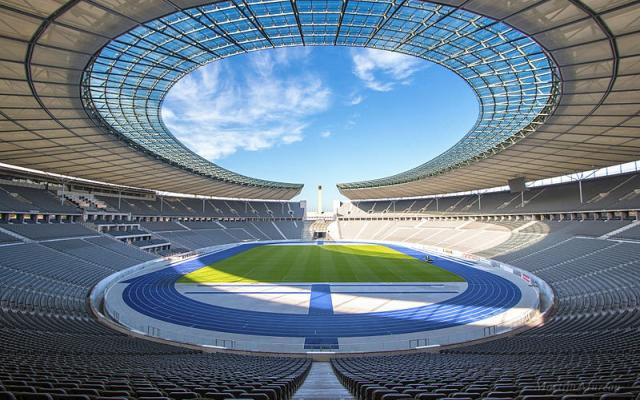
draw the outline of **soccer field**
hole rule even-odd
[[[461,277],[444,269],[409,256],[385,246],[373,245],[267,245],[256,247],[185,275],[177,283],[268,283],[363,282],[373,283],[378,282],[465,282]]]

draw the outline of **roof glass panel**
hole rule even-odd
[[[145,151],[168,162],[199,174],[236,183],[279,188],[299,188],[300,185],[266,181],[243,176],[224,169],[195,154],[176,139],[161,122],[160,109],[164,97],[175,82],[201,65],[233,55],[255,50],[296,45],[327,45],[362,46],[404,53],[443,65],[466,80],[477,94],[481,108],[477,123],[457,144],[439,156],[411,170],[386,178],[338,185],[345,189],[383,186],[411,181],[438,174],[487,156],[531,132],[546,119],[555,105],[558,88],[555,66],[539,45],[526,35],[501,22],[453,7],[417,0],[393,1],[323,0],[273,1],[248,0],[241,2],[223,2],[182,10],[143,24],[114,39],[96,55],[85,71],[83,82],[83,101],[90,114],[112,132]]]

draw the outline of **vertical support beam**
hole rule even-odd
[[[61,206],[65,205],[64,204],[65,187],[64,180],[62,180],[62,185],[61,202]]]
[[[580,204],[583,204],[583,193],[582,184],[582,180],[581,177],[578,181],[579,185],[579,190]]]

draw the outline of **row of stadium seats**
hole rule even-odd
[[[153,200],[122,198],[121,199],[103,196],[95,197],[121,212],[137,216],[157,216],[180,217],[223,217],[302,218],[303,212],[299,202],[267,202],[255,201],[207,200],[188,198],[166,197],[157,197]]]
[[[230,200],[220,200],[171,197],[157,197],[153,199],[138,199],[126,197],[122,198],[67,192],[58,196],[57,191],[45,185],[15,183],[17,184],[1,183],[0,188],[0,213],[56,214],[79,215],[84,211],[91,213],[126,214],[137,216],[156,217],[160,216],[171,217],[217,217],[234,218],[239,217],[262,218],[302,218],[304,213],[299,202],[234,201]]]
[[[3,184],[0,187],[0,211],[27,212],[37,211],[56,214],[62,213],[65,214],[79,214],[82,212],[71,203],[67,201],[63,201],[54,193],[43,188]]]
[[[87,228],[83,225],[74,223],[56,224],[43,223],[41,224],[4,224],[0,225],[4,229],[11,231],[19,235],[27,237],[34,240],[38,240],[55,239],[75,237],[83,237],[98,236],[97,232]]]
[[[340,216],[360,216],[368,214],[422,213],[465,214],[497,214],[545,212],[617,210],[637,207],[640,190],[640,173],[631,173],[582,181],[582,201],[581,203],[578,182],[565,183],[528,189],[524,194],[524,203],[520,194],[507,191],[482,194],[479,201],[476,194],[425,199],[386,201],[357,201],[343,204],[339,211]]]

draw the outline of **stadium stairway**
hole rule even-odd
[[[300,400],[325,400],[329,399],[340,400],[350,400],[354,398],[351,395],[338,380],[329,362],[325,362],[315,361],[305,381],[295,394],[293,399]]]

